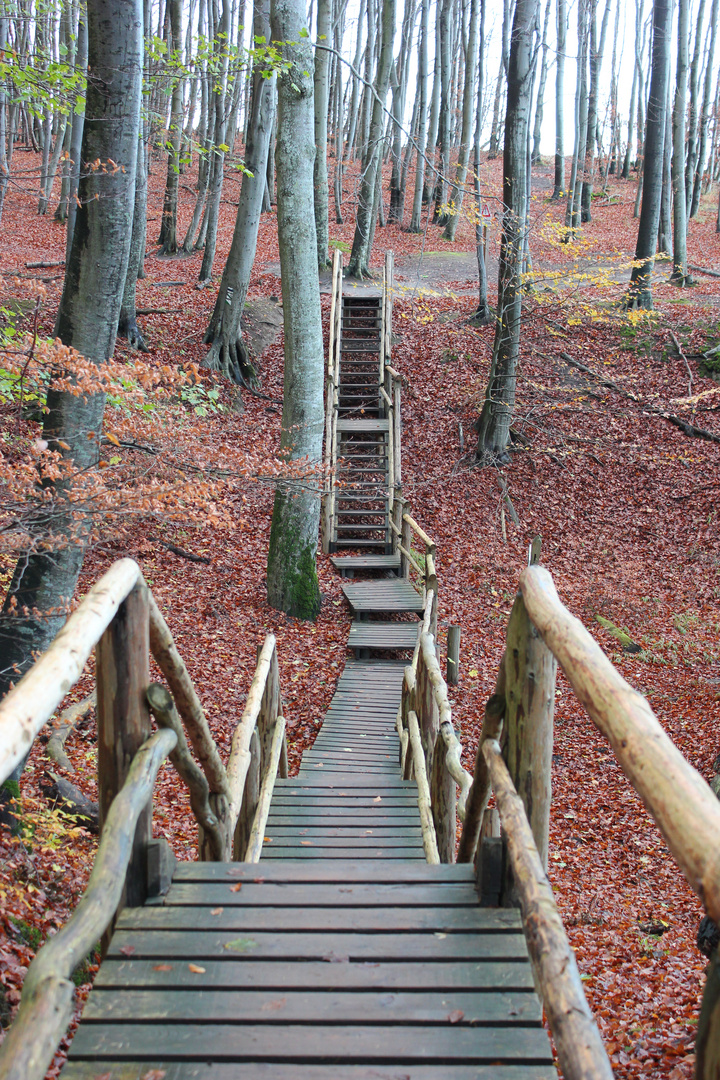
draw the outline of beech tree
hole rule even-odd
[[[656,250],[661,207],[667,102],[670,73],[670,44],[672,21],[672,0],[654,0],[652,22],[652,60],[644,147],[642,201],[635,254],[635,264],[632,270],[628,301],[630,307],[652,310],[652,274]]]
[[[368,135],[362,160],[361,178],[353,243],[347,272],[348,276],[359,278],[369,276],[369,260],[374,223],[375,191],[382,158],[381,141],[384,131],[384,106],[388,92],[393,53],[396,5],[394,0],[383,0],[382,7],[381,39]]]
[[[112,356],[126,277],[132,228],[143,66],[143,16],[141,0],[87,0],[88,64],[94,76],[88,81],[78,194],[79,199],[70,254],[54,335],[93,362],[102,363]],[[26,549],[19,558],[3,605],[0,644],[0,697],[30,665],[34,654],[45,649],[64,623],[66,602],[72,597],[81,568],[88,529],[73,505],[72,479],[43,480],[48,495],[31,526]],[[105,395],[76,396],[66,390],[49,390],[41,437],[69,464],[69,476],[93,470],[98,464]]]
[[[284,325],[284,391],[280,450],[291,460],[321,461],[324,424],[324,356],[317,260],[317,240],[314,215],[313,174],[315,151],[313,95],[313,52],[307,35],[304,0],[272,0],[271,17],[273,39],[288,67],[278,77],[277,143],[276,152],[278,237],[280,254]],[[319,613],[321,600],[316,569],[320,508],[320,486],[309,483],[295,492],[279,488],[275,495],[267,568],[267,594],[270,605],[298,618],[313,618]]]
[[[516,0],[510,44],[503,163],[503,217],[498,276],[498,309],[491,367],[482,410],[476,425],[478,431],[477,454],[482,459],[506,461],[510,426],[514,406],[520,338],[523,289],[521,275],[526,226],[528,190],[527,148],[534,62],[533,51],[533,36],[538,0]]]
[[[556,124],[555,139],[555,162],[554,185],[552,196],[552,200],[558,200],[565,189],[564,132],[563,126],[564,112],[564,72],[567,24],[566,0],[557,0],[556,47],[556,72],[555,115]]]
[[[254,65],[244,161],[245,167],[233,237],[212,316],[204,340],[210,347],[205,362],[206,366],[241,384],[254,381],[255,373],[242,341],[241,323],[256,249],[258,231],[266,182],[266,169],[275,110],[275,75],[267,76],[265,57],[258,56]],[[253,20],[254,38],[270,40],[270,0],[255,0]]]

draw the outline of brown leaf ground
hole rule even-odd
[[[517,580],[532,536],[543,536],[543,562],[552,572],[562,600],[587,625],[631,684],[646,694],[662,724],[688,759],[708,778],[718,751],[720,546],[717,526],[718,446],[686,436],[641,405],[663,406],[718,434],[718,398],[710,394],[694,407],[667,403],[688,396],[688,370],[672,346],[665,321],[623,329],[616,316],[598,323],[597,312],[623,285],[598,284],[596,267],[610,265],[621,282],[634,245],[634,184],[611,183],[612,200],[594,205],[594,220],[572,248],[554,243],[552,226],[563,210],[546,202],[541,169],[533,235],[536,269],[589,275],[559,295],[555,278],[544,278],[527,302],[515,427],[526,437],[502,472],[521,526],[501,522],[501,495],[494,468],[479,469],[472,458],[472,426],[486,381],[493,330],[468,328],[464,320],[472,310],[471,260],[459,258],[457,278],[448,251],[473,253],[474,228],[464,220],[451,250],[433,227],[417,238],[390,227],[376,232],[377,265],[386,247],[395,250],[405,284],[396,304],[394,363],[405,376],[403,458],[405,489],[417,518],[437,542],[441,597],[441,649],[448,622],[462,625],[461,682],[452,692],[456,721],[470,766],[486,697],[491,693]],[[701,910],[633,790],[561,678],[557,695],[550,874],[588,993],[618,1077],[690,1078],[704,961],[693,942]],[[268,608],[263,587],[273,489],[250,482],[228,505],[233,527],[141,521],[119,538],[103,537],[88,557],[79,594],[120,554],[138,559],[188,664],[224,755],[254,671],[256,647],[270,629],[277,635],[292,767],[313,739],[345,660],[349,615],[328,559],[318,558],[324,607],[315,625],[289,619]],[[49,818],[37,790],[46,761],[40,740],[32,753],[23,793],[32,830],[21,843],[3,839],[0,855],[0,977],[12,1010],[32,951],[70,913],[85,882],[96,842]],[[161,206],[163,169],[158,161],[152,177],[146,279],[138,284],[138,306],[179,309],[145,318],[153,364],[188,365],[203,359],[202,337],[216,294],[194,289],[201,255],[167,261],[152,255]],[[64,227],[36,216],[32,193],[8,190],[0,270],[64,256]],[[275,453],[280,417],[269,403],[245,394],[245,412],[188,419],[211,461],[216,446]],[[658,307],[676,329],[689,356],[704,340],[700,324],[717,319],[718,282],[702,277],[697,288],[684,294],[663,283],[656,288]],[[186,860],[196,857],[196,833],[184,794],[171,767],[162,770],[156,792],[154,828]],[[250,296],[279,296],[275,213],[263,217]],[[94,795],[96,757],[92,714],[68,744],[76,784]],[[691,262],[718,269],[720,249],[709,202],[690,229]],[[261,390],[274,399],[282,394],[282,343],[278,340],[262,355]],[[635,403],[558,361],[561,350],[630,391]],[[598,614],[627,630],[644,651],[628,656],[594,620]],[[216,281],[231,237],[235,207],[226,202],[220,229]],[[330,227],[334,242],[350,244],[352,229],[352,176],[347,179],[346,225]],[[160,546],[163,538],[211,559],[210,565],[190,564]],[[62,282],[49,282],[43,330],[50,333]],[[483,185],[491,197],[499,194],[500,164],[484,165]],[[442,270],[423,280],[422,252],[443,252]],[[694,394],[716,388],[690,358]],[[181,233],[192,211],[192,194],[182,187]],[[74,695],[80,698],[92,682],[90,670]],[[230,407],[233,391],[223,385],[223,402]],[[497,241],[496,224],[490,235],[491,262]],[[15,432],[16,418],[7,415],[4,429]]]

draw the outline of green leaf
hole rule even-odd
[[[308,38],[309,36],[307,29],[303,28],[299,31],[299,36],[302,38]]]
[[[246,938],[238,938],[228,942],[224,946],[225,949],[243,953],[253,948],[257,948],[257,943],[254,939]]]

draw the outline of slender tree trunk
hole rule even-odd
[[[308,41],[300,36],[305,24],[305,0],[272,0],[272,33],[278,49],[291,66],[289,71],[281,72],[278,84],[277,152],[277,205],[285,338],[284,388],[281,448],[293,460],[305,458],[311,463],[321,461],[324,424],[323,390],[324,364],[313,194],[313,168],[315,151],[313,101],[313,56]],[[316,566],[320,505],[319,488],[304,484],[296,494],[280,488],[276,491],[271,530],[267,571],[267,592],[270,605],[294,617],[314,619],[321,605]]]
[[[218,68],[214,81],[214,110],[215,114],[214,143],[211,159],[211,168],[206,209],[205,245],[199,279],[201,283],[210,283],[216,248],[216,241],[224,174],[224,160],[227,147],[225,140],[226,134],[226,110],[228,59],[228,43],[230,39],[230,0],[220,0],[220,20],[216,30],[213,50]]]
[[[6,148],[7,131],[6,126],[6,106],[4,82],[0,81],[0,222],[2,218],[2,213],[9,176],[9,169]],[[7,42],[8,20],[4,15],[0,15],[0,54],[4,54]]]
[[[488,325],[492,320],[492,314],[488,302],[488,285],[486,259],[487,224],[482,215],[482,202],[480,186],[480,149],[483,115],[483,92],[485,59],[484,48],[485,0],[480,0],[477,98],[476,118],[474,134],[474,187],[476,206],[476,253],[478,265],[478,307],[472,320],[475,325]]]
[[[465,185],[472,141],[473,121],[476,117],[476,107],[477,103],[474,99],[474,91],[478,45],[479,0],[471,0],[468,29],[463,99],[462,124],[458,162],[455,183],[449,201],[454,212],[449,215],[443,236],[445,240],[454,241],[463,203]]]
[[[533,34],[536,18],[537,0],[516,0],[508,69],[508,90],[503,165],[503,218],[498,283],[498,313],[491,369],[483,407],[477,424],[478,434],[477,452],[480,459],[506,461],[511,419],[514,408],[520,338],[523,288],[521,278],[527,203],[527,155],[533,64]]]
[[[589,34],[587,11],[588,0],[578,0],[578,39],[577,80],[575,110],[575,136],[571,176],[565,219],[565,226],[569,231],[568,236],[573,237],[580,223],[580,211],[582,187],[581,172],[581,164],[584,160],[587,137],[587,94],[588,90],[587,73]]]
[[[500,107],[503,85],[507,81],[509,57],[509,34],[511,11],[511,5],[510,0],[503,0],[502,44],[501,59],[495,90],[492,124],[488,156],[488,160],[493,160],[497,155],[499,147],[500,113]]]
[[[384,129],[384,118],[383,109],[388,91],[395,24],[395,0],[383,0],[381,38],[378,66],[367,150],[363,160],[355,231],[348,269],[348,276],[360,278],[369,275],[369,259],[371,247],[371,233],[374,224],[373,210],[376,176],[381,158],[381,140]]]
[[[118,325],[118,335],[127,339],[130,347],[144,352],[148,351],[143,335],[137,323],[136,298],[136,283],[141,274],[145,250],[145,237],[147,226],[147,178],[144,155],[141,147],[137,156],[133,219],[131,240],[126,277]]]
[[[636,64],[633,68],[633,73],[627,131],[627,142],[622,171],[622,178],[626,180],[630,178],[630,173],[632,154],[632,143],[633,129],[636,107],[636,98],[638,82],[638,75]]]
[[[658,230],[658,250],[661,255],[671,257],[673,253],[672,224],[673,220],[672,207],[672,113],[670,84],[668,81],[668,95],[665,113],[665,133],[663,159],[662,188],[660,216]]]
[[[170,123],[167,135],[167,172],[161,226],[158,241],[164,255],[175,255],[178,249],[177,234],[177,210],[179,175],[179,160],[182,135],[183,79],[175,74],[173,82]],[[182,0],[169,0],[170,28],[168,44],[170,63],[179,63],[182,49]]]
[[[444,225],[447,219],[444,207],[447,201],[447,180],[449,171],[450,147],[451,98],[450,93],[451,67],[451,21],[453,0],[437,0],[441,3],[440,20],[440,37],[438,45],[440,52],[440,103],[438,139],[440,155],[440,171],[435,188],[435,206],[433,224]]]
[[[712,0],[710,20],[710,32],[704,82],[702,107],[699,124],[699,137],[692,196],[689,208],[689,218],[695,218],[699,207],[702,179],[705,166],[705,158],[711,106],[712,77],[714,72],[714,59],[718,20],[719,0]]]
[[[348,131],[345,146],[343,160],[349,160],[352,153],[356,135],[358,120],[360,92],[360,84],[358,79],[353,75],[351,96],[348,114]],[[354,71],[359,72],[360,64],[362,57],[362,29],[363,19],[369,0],[360,0],[360,6],[358,16],[358,24],[355,54],[353,64]]]
[[[652,60],[643,164],[643,190],[635,258],[637,264],[632,270],[628,302],[631,307],[652,310],[652,274],[657,241],[662,190],[663,162],[667,100],[670,65],[670,43],[672,20],[672,0],[654,0],[652,31]]]
[[[402,126],[404,122],[410,48],[416,13],[416,0],[405,0],[404,12],[399,54],[395,61],[396,84],[393,89],[392,104],[392,116],[389,143],[392,161],[392,171],[390,185],[390,199],[387,222],[402,225],[405,194],[403,179],[402,136]],[[413,133],[413,124],[411,124],[411,137]]]
[[[440,51],[438,45],[440,34],[440,14],[442,7],[441,2],[436,2],[435,33],[435,52],[433,72],[433,85],[432,89],[426,146],[426,153],[427,157],[422,201],[425,206],[431,202],[437,179],[437,169],[435,168],[440,106]]]
[[[688,44],[689,0],[678,0],[678,41],[676,79],[672,119],[672,184],[673,206],[673,271],[670,280],[681,287],[691,283],[687,272],[687,215],[684,160],[685,150],[685,129],[687,81],[688,77]]]
[[[696,18],[695,38],[692,62],[690,67],[689,90],[689,112],[687,128],[687,142],[685,172],[685,206],[686,214],[691,202],[695,169],[697,158],[697,137],[699,121],[698,98],[699,75],[703,41],[702,34],[704,16],[705,0],[699,0]]]
[[[314,166],[315,218],[318,249],[318,268],[322,271],[330,265],[328,256],[329,242],[328,199],[329,193],[327,163],[327,137],[329,90],[329,53],[323,48],[318,48],[315,55],[314,94],[314,122],[316,153]],[[332,0],[317,0],[317,40],[320,45],[327,45],[331,38]]]
[[[427,84],[428,48],[427,44],[429,13],[429,0],[421,0],[421,14],[420,33],[418,45],[418,84],[419,106],[417,144],[417,158],[413,206],[409,231],[415,233],[421,232],[422,224],[422,198],[425,175],[425,162],[427,122]]]
[[[606,0],[599,40],[597,32],[597,0],[591,0],[590,9],[590,44],[589,61],[590,83],[588,99],[588,114],[586,148],[584,157],[583,182],[581,201],[581,222],[586,223],[591,221],[591,205],[594,177],[594,167],[596,147],[598,139],[598,104],[600,85],[600,75],[608,22],[612,0]]]
[[[565,189],[564,132],[563,128],[564,112],[564,75],[567,23],[566,0],[557,0],[557,26],[556,81],[555,104],[556,132],[555,167],[554,186],[552,196],[553,201],[559,200]]]
[[[542,50],[540,76],[538,88],[533,135],[533,145],[531,159],[533,165],[539,163],[541,158],[540,145],[544,105],[544,100],[548,69],[548,47],[547,40],[549,21],[552,4],[552,0],[546,0],[546,5],[543,26],[541,49]]]
[[[265,63],[261,60],[256,63],[253,73],[245,158],[246,171],[243,176],[235,228],[216,303],[204,340],[211,347],[203,363],[212,370],[219,371],[238,384],[254,382],[255,372],[242,341],[241,321],[244,310],[255,253],[264,192],[266,187],[266,168],[275,109],[275,78],[263,78]],[[270,39],[270,0],[255,0],[253,30],[254,38]]]

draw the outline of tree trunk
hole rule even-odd
[[[228,148],[225,142],[226,128],[226,109],[228,58],[228,44],[230,36],[230,0],[220,0],[220,20],[215,29],[213,49],[217,67],[213,82],[213,96],[215,120],[214,129],[214,143],[211,156],[211,167],[206,208],[205,239],[203,257],[199,278],[201,283],[210,282],[215,255],[217,231],[224,174],[224,158]]]
[[[440,99],[438,140],[440,155],[439,173],[435,187],[435,204],[433,224],[445,225],[447,218],[444,208],[447,201],[447,180],[449,171],[451,106],[450,86],[451,74],[451,20],[453,0],[440,0],[440,37],[436,45],[440,52]]]
[[[80,175],[81,156],[85,117],[85,108],[81,110],[77,109],[73,112],[70,152],[70,169],[68,195],[68,207],[66,233],[66,264],[69,262],[77,213],[77,194]],[[76,66],[79,71],[86,72],[88,60],[88,32],[87,17],[84,5],[80,3],[76,48]]]
[[[673,217],[672,212],[672,109],[670,101],[670,85],[668,81],[668,96],[665,117],[665,133],[663,159],[662,189],[660,215],[658,231],[658,251],[662,256],[673,257],[672,226]]]
[[[324,48],[317,48],[315,55],[314,84],[314,125],[316,150],[314,168],[314,199],[317,242],[317,261],[319,271],[327,269],[330,264],[328,255],[329,243],[328,198],[329,194],[327,164],[327,137],[329,90],[329,52]],[[317,0],[317,40],[320,45],[330,42],[333,0]]]
[[[384,129],[384,106],[388,91],[395,25],[395,0],[383,0],[381,39],[367,150],[363,157],[355,232],[348,269],[348,276],[359,278],[369,276],[369,259],[371,247],[371,232],[373,224],[373,209],[376,174],[381,160],[381,149],[380,142]]]
[[[476,253],[478,265],[478,307],[472,320],[475,325],[488,325],[493,318],[488,302],[488,285],[486,259],[487,226],[482,214],[480,183],[480,147],[483,112],[483,90],[485,61],[484,46],[485,0],[480,0],[477,98],[476,119],[474,135],[474,187],[476,206]]]
[[[307,38],[301,36],[305,23],[305,0],[272,0],[272,37],[291,69],[279,75],[277,130],[277,207],[285,338],[284,389],[281,448],[293,460],[305,458],[313,464],[321,461],[324,424],[324,362],[313,195],[313,169],[315,149],[313,105],[313,53]],[[270,605],[294,617],[313,619],[319,611],[321,602],[316,567],[320,506],[320,486],[307,483],[295,494],[279,487],[275,496],[267,568],[267,592]]]
[[[652,310],[652,273],[657,241],[662,190],[665,126],[670,65],[670,44],[672,17],[672,0],[654,0],[652,27],[652,61],[644,146],[642,202],[635,255],[636,266],[632,269],[628,301],[630,307]]]
[[[632,155],[632,143],[633,129],[636,107],[636,98],[638,83],[638,78],[637,65],[634,65],[628,118],[627,135],[627,142],[622,171],[622,179],[629,180]]]
[[[395,84],[393,88],[391,128],[389,144],[391,149],[392,165],[392,172],[390,184],[390,200],[388,214],[388,223],[402,224],[405,195],[403,180],[402,153],[402,126],[404,121],[406,94],[407,89],[410,47],[416,12],[415,0],[405,0],[404,12],[399,54],[395,62]],[[411,123],[411,139],[413,134],[413,127]]]
[[[499,145],[500,113],[500,104],[502,97],[502,89],[508,75],[509,51],[509,33],[511,9],[510,0],[503,0],[502,45],[501,60],[495,90],[495,95],[493,109],[493,115],[488,156],[488,160],[494,160],[497,156]]]
[[[681,287],[691,283],[687,272],[687,216],[684,159],[685,151],[685,131],[686,99],[688,72],[688,42],[689,0],[678,0],[678,42],[676,80],[672,118],[672,185],[673,207],[673,271],[670,280]]]
[[[600,84],[600,75],[610,9],[612,0],[606,0],[599,40],[597,34],[597,0],[591,0],[590,19],[590,47],[589,60],[590,86],[588,100],[587,138],[584,160],[583,183],[581,202],[581,222],[586,223],[591,221],[591,205],[594,176],[594,166],[596,146],[598,139],[598,104]]]
[[[705,164],[705,157],[711,108],[712,77],[714,69],[714,58],[718,19],[719,0],[713,0],[711,9],[710,22],[710,34],[705,72],[702,107],[699,125],[699,138],[692,197],[689,209],[689,218],[695,218],[699,207],[702,180]]]
[[[450,200],[454,212],[449,215],[443,238],[449,241],[454,241],[462,207],[467,170],[471,147],[471,138],[473,129],[474,97],[474,90],[478,44],[478,32],[479,0],[471,0],[467,42],[467,54],[465,66],[461,139],[455,184]]]
[[[503,220],[498,281],[498,312],[491,370],[482,411],[478,421],[477,455],[482,459],[505,461],[511,420],[514,407],[521,325],[522,293],[521,272],[527,204],[527,150],[533,64],[532,40],[538,0],[516,0],[508,69],[508,95],[506,116],[503,167]]]
[[[538,164],[541,158],[540,145],[542,124],[544,108],[544,99],[548,70],[548,52],[547,37],[552,0],[546,0],[546,8],[543,23],[542,42],[541,46],[542,50],[541,66],[537,97],[533,135],[533,145],[531,157],[531,164]]]
[[[179,174],[179,160],[182,135],[183,101],[183,78],[176,75],[173,80],[170,122],[166,145],[168,160],[161,226],[158,241],[164,255],[174,255],[178,252],[177,233],[177,209]],[[172,62],[180,62],[182,43],[182,0],[168,0],[170,20],[170,27],[168,43],[169,54],[168,59]]]
[[[687,143],[685,173],[685,211],[687,217],[687,210],[691,202],[694,177],[697,155],[697,137],[699,121],[698,98],[699,73],[702,48],[702,32],[704,17],[705,0],[699,0],[696,21],[695,38],[692,62],[690,67],[689,90],[689,112],[687,130]]]
[[[575,109],[575,136],[571,175],[565,218],[565,225],[568,230],[568,238],[573,237],[580,223],[580,209],[582,188],[581,171],[581,164],[584,160],[587,137],[587,94],[588,90],[587,79],[587,69],[589,38],[587,12],[587,5],[590,0],[578,0],[578,38],[577,79]]]
[[[421,231],[422,214],[422,197],[425,178],[425,163],[427,123],[427,82],[428,48],[427,44],[429,13],[429,0],[421,0],[421,14],[420,35],[418,45],[418,83],[419,109],[417,143],[417,157],[413,206],[409,230],[410,232],[417,233]]]
[[[88,60],[94,77],[88,81],[82,151],[83,162],[115,160],[123,167],[114,171],[84,169],[79,184],[79,206],[54,336],[95,362],[104,362],[112,355],[125,279],[130,245],[143,68],[143,20],[140,0],[127,0],[119,6],[114,0],[87,0]],[[19,558],[3,607],[3,632],[0,636],[0,695],[31,665],[34,653],[44,651],[63,623],[65,606],[74,593],[89,529],[80,505],[73,502],[72,478],[47,487],[29,529],[32,547]],[[104,404],[104,395],[80,396],[50,388],[43,423],[43,439],[79,472],[91,471],[97,465]],[[51,537],[68,539],[64,546],[44,545]]]
[[[564,75],[567,23],[566,0],[557,0],[557,41],[555,106],[556,128],[555,171],[552,201],[558,201],[565,190],[565,171],[563,122],[564,118]]]
[[[145,238],[147,226],[147,178],[143,149],[141,143],[137,157],[135,190],[131,240],[127,271],[118,326],[118,335],[127,339],[130,347],[145,352],[149,351],[137,323],[136,300],[136,282],[141,275],[145,249]]]
[[[237,215],[233,237],[214,309],[204,340],[211,347],[203,364],[239,384],[254,382],[255,373],[242,341],[241,322],[255,256],[258,232],[266,183],[266,168],[275,108],[275,79],[262,77],[265,63],[261,58],[253,70],[250,112],[245,150],[245,166],[247,171],[243,176]],[[254,0],[253,37],[270,39],[270,0]]]

